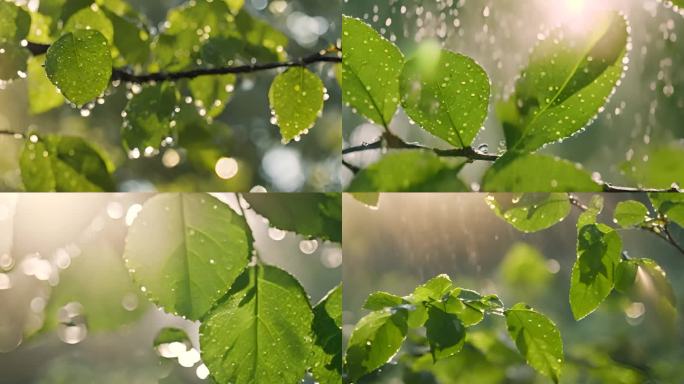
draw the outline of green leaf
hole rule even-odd
[[[469,300],[464,300],[454,296],[450,296],[445,303],[445,312],[452,314],[457,316],[463,326],[468,327],[478,324],[484,319],[484,313],[477,305],[473,305],[473,302]]]
[[[0,1],[0,43],[9,42],[18,43],[28,35],[30,29],[31,19],[30,15],[27,11],[11,2],[3,0],[4,1]]]
[[[95,30],[101,33],[106,39],[109,44],[113,44],[114,28],[112,23],[108,17],[98,8],[87,7],[80,10],[69,17],[63,29],[63,33],[74,32],[78,30]]]
[[[256,212],[267,218],[272,226],[282,230],[292,231],[307,237],[316,238],[337,242],[341,242],[342,236],[342,211],[341,194],[337,193],[322,194],[318,193],[274,194],[249,193],[242,195],[245,199]]]
[[[528,194],[516,195],[512,198],[503,196],[487,195],[486,202],[489,207],[500,217],[520,231],[527,233],[537,232],[550,228],[565,219],[570,212],[571,206],[567,194],[561,193],[526,193]]]
[[[398,352],[407,334],[407,311],[403,309],[397,309],[372,312],[358,322],[352,333],[347,347],[345,365],[346,372],[350,381],[355,381],[383,366]]]
[[[50,44],[54,40],[51,34],[51,28],[52,18],[37,12],[31,12],[31,23],[29,33],[26,39],[31,42],[41,44]]]
[[[355,199],[370,208],[377,209],[379,206],[380,192],[359,192],[349,194]]]
[[[676,223],[681,227],[684,228],[684,194],[678,193],[651,193],[649,197],[654,207],[657,211],[668,219]]]
[[[638,264],[633,260],[621,260],[616,269],[615,274],[615,289],[620,292],[628,292],[633,286],[635,282],[638,268]]]
[[[235,86],[236,78],[234,74],[202,76],[193,79],[188,82],[188,87],[198,107],[205,109],[207,115],[211,117],[215,117],[221,114],[227,104],[230,100]]]
[[[312,350],[311,329],[313,314],[305,292],[297,280],[286,272],[275,267],[258,265],[247,269],[235,282],[226,296],[208,315],[200,327],[200,339],[202,358],[216,381],[220,383],[297,383],[304,377]]]
[[[407,115],[424,129],[458,148],[469,147],[482,127],[487,114],[490,91],[490,83],[486,72],[472,59],[466,56],[437,48],[428,48],[427,51],[419,49],[416,57],[406,62],[400,77],[400,85],[401,103]]]
[[[50,331],[71,322],[78,323],[77,317],[85,318],[87,331],[92,332],[115,330],[138,319],[147,309],[146,301],[138,295],[139,291],[130,278],[118,251],[112,245],[101,240],[85,246],[79,255],[70,257],[62,248],[57,254],[69,263],[69,267],[60,273],[58,285],[52,289],[48,303],[45,309],[45,320],[42,331]]]
[[[598,195],[594,195],[586,211],[582,212],[578,218],[577,225],[578,230],[587,225],[596,224],[598,215],[601,213],[604,207],[604,200],[602,196]]]
[[[344,51],[342,67],[343,79],[343,99],[346,104],[371,121],[384,126],[388,126],[396,111],[399,103],[399,78],[405,58],[396,46],[376,32],[372,27],[360,20],[343,15],[343,33],[342,42]]]
[[[29,109],[31,113],[36,114],[45,112],[60,106],[64,103],[64,98],[54,85],[48,79],[43,67],[45,59],[44,55],[33,56],[28,59],[28,95]]]
[[[591,121],[606,103],[622,77],[629,36],[626,19],[616,11],[587,16],[590,27],[581,29],[570,26],[555,29],[536,46],[532,53],[528,64],[516,86],[515,93],[499,113],[503,121],[508,148],[514,152],[533,152],[548,143],[564,140],[579,131]]]
[[[100,151],[81,138],[74,137],[50,135],[40,138],[32,134],[25,143],[20,156],[19,163],[23,182],[27,191],[34,192],[92,192],[113,191],[115,187],[111,172],[111,165]]]
[[[546,260],[538,249],[526,243],[515,243],[507,253],[500,265],[499,270],[504,282],[508,285],[515,288],[521,292],[538,292],[546,288],[553,275],[548,270]]]
[[[207,194],[159,194],[148,200],[128,232],[124,254],[127,266],[136,282],[151,301],[168,311],[195,320],[202,318],[217,300],[221,298],[247,265],[252,251],[252,237],[244,218],[235,213],[225,204]]]
[[[635,261],[639,269],[646,274],[638,274],[638,279],[641,284],[645,284],[652,287],[657,294],[660,303],[665,303],[672,309],[676,310],[676,296],[664,270],[654,261],[650,259],[638,259]],[[645,277],[651,280],[648,282],[644,281]]]
[[[28,50],[16,43],[10,42],[0,42],[0,80],[6,81],[9,80],[13,80],[21,77],[25,77],[27,69],[27,61],[29,58],[29,54]]]
[[[319,77],[304,67],[295,67],[277,75],[273,81],[268,94],[271,109],[284,141],[288,142],[299,137],[313,127],[318,117],[322,112],[325,92],[323,83]]]
[[[489,192],[597,192],[602,191],[602,186],[592,180],[592,176],[576,164],[565,160],[544,155],[532,154],[522,156],[508,155],[501,158],[490,168],[484,176],[482,190]]]
[[[312,372],[317,382],[324,384],[334,384],[341,383],[342,365],[342,288],[343,286],[339,285],[328,293],[313,309],[314,316],[312,327],[314,338],[314,342],[312,364]]]
[[[382,309],[395,307],[401,305],[405,303],[404,299],[400,297],[386,292],[379,291],[370,294],[364,303],[363,308],[371,311],[382,310]]]
[[[170,327],[165,327],[160,330],[155,338],[152,345],[156,348],[166,344],[177,343],[181,343],[187,346],[191,346],[191,341],[187,334],[184,330],[178,328]]]
[[[622,241],[618,233],[608,226],[601,224],[591,224],[580,228],[578,234],[577,253],[578,257],[573,267],[572,271],[569,302],[575,319],[580,320],[596,310],[610,293],[615,285],[615,271],[621,260]]]
[[[458,178],[458,174],[463,167],[463,163],[456,165],[444,161],[438,156],[432,152],[412,150],[393,152],[383,156],[381,160],[364,169],[355,176],[348,188],[348,192],[463,192],[468,191],[468,187]]]
[[[630,161],[622,165],[622,171],[631,179],[638,183],[638,185],[647,188],[668,189],[674,186],[684,186],[684,148],[677,146],[670,146],[656,149],[648,153],[648,161],[644,161],[641,156]]]
[[[412,300],[416,302],[437,301],[442,300],[445,294],[453,288],[452,282],[449,276],[445,274],[440,274],[421,285],[416,288],[411,296]]]
[[[555,383],[559,382],[564,358],[563,351],[563,344],[559,330],[553,322],[542,314],[533,310],[524,304],[520,303],[505,311],[505,315],[509,334],[515,342],[518,349],[525,358],[530,366],[542,374],[552,379]]]
[[[141,152],[148,156],[154,154],[161,145],[163,141],[172,136],[172,129],[176,106],[179,96],[175,86],[171,83],[162,83],[143,87],[141,91],[130,99],[124,110],[125,116],[122,128],[122,136],[125,149],[135,153],[134,157],[139,157]]]
[[[148,61],[150,54],[150,37],[148,32],[143,25],[140,26],[128,18],[119,15],[106,9],[102,9],[111,22],[113,27],[113,44],[120,56],[119,61],[121,61],[120,65],[140,65],[144,64]]]
[[[636,226],[644,223],[648,216],[648,208],[638,201],[629,200],[631,201],[625,201],[619,202],[615,210],[614,217],[615,222],[624,228]]]
[[[433,305],[428,308],[428,318],[425,325],[426,329],[426,336],[430,347],[430,351],[434,361],[446,358],[460,352],[465,342],[466,333],[465,327],[458,316],[447,312]]]
[[[53,84],[58,87],[66,99],[79,106],[95,99],[107,89],[112,71],[112,61],[109,47],[106,39],[100,32],[93,30],[78,30],[65,34],[48,48],[45,65],[45,69],[48,77]]]

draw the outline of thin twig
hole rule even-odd
[[[9,130],[0,130],[0,135],[12,136],[15,138],[19,139],[23,139],[26,137],[25,134],[22,133]]]
[[[349,163],[343,159],[342,162],[343,165],[347,168],[353,173],[356,174],[361,171],[361,168],[360,168]]]
[[[618,186],[613,185],[609,183],[603,183],[603,191],[609,193],[639,193],[643,192],[650,193],[677,193],[684,192],[684,190],[675,184],[671,188],[667,189],[643,188],[626,187]]]
[[[182,79],[191,79],[202,76],[211,75],[236,74],[252,73],[280,68],[302,67],[318,63],[340,63],[342,60],[339,54],[333,55],[329,55],[329,50],[324,50],[302,58],[288,61],[264,63],[258,63],[234,66],[210,68],[200,68],[191,70],[174,72],[157,72],[146,74],[135,74],[130,72],[126,69],[118,68],[113,68],[112,73],[111,80],[138,84],[152,82],[172,81]],[[33,55],[39,55],[47,52],[49,45],[33,43],[29,42],[26,47]]]

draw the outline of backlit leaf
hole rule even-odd
[[[387,126],[396,112],[399,102],[399,77],[404,61],[403,55],[396,46],[377,33],[374,29],[362,21],[351,17],[343,16],[343,33],[342,42],[344,51],[342,68],[343,78],[343,99],[346,104],[374,123]]]
[[[489,207],[500,217],[517,229],[527,233],[540,231],[549,228],[565,219],[570,212],[571,206],[567,194],[561,193],[527,193],[520,195],[515,195],[511,197],[491,195],[487,196],[486,201]]]
[[[219,298],[226,293],[233,282],[242,272],[251,257],[251,234],[245,220],[225,204],[207,194],[159,194],[148,200],[128,232],[124,254],[127,266],[134,279],[149,299],[169,312],[196,320],[202,318]]]
[[[284,141],[288,142],[308,132],[314,125],[318,117],[322,113],[324,97],[324,85],[320,78],[306,68],[300,67],[295,67],[275,76],[269,91],[269,99],[271,109]]]

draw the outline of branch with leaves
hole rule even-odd
[[[329,95],[319,72],[325,64],[341,63],[341,50],[334,45],[298,58],[292,58],[286,50],[290,41],[286,35],[242,8],[242,2],[197,0],[170,9],[161,30],[150,27],[146,18],[123,1],[115,6],[105,2],[62,11],[44,7],[30,10],[7,1],[0,2],[0,13],[4,20],[15,22],[0,32],[0,53],[4,57],[0,80],[9,81],[26,78],[29,90],[29,110],[36,114],[47,112],[67,102],[81,109],[81,115],[86,116],[123,83],[126,88],[128,101],[122,112],[121,142],[129,160],[155,156],[170,149],[181,150],[216,148],[215,137],[226,126],[214,121],[224,110],[236,91],[237,76],[276,70],[267,95],[272,116],[263,117],[279,128],[283,144],[298,140],[317,124]],[[41,155],[45,152],[49,161],[35,164],[31,170],[21,166],[22,180],[27,191],[110,191],[115,185],[111,180],[114,167],[103,151],[84,141],[79,146],[83,151],[71,151],[69,157],[58,149],[43,146],[37,149]],[[96,178],[70,166],[75,173],[68,182],[56,179],[55,164],[77,164],[89,162],[100,165],[100,169],[89,171],[106,176]],[[41,141],[62,141],[59,135],[42,135],[37,132],[21,132],[26,137],[38,136]],[[36,142],[27,142],[20,158],[27,159],[35,155]],[[49,181],[38,186],[30,181],[36,174]],[[196,162],[201,166],[210,160],[202,153]],[[218,161],[225,149],[221,148],[213,161]]]
[[[653,259],[631,257],[623,247],[621,231],[634,229],[647,231],[656,235],[684,256],[684,250],[668,228],[674,224],[684,228],[684,195],[676,193],[653,193],[648,195],[652,207],[651,211],[642,203],[635,200],[620,201],[613,214],[615,226],[603,223],[597,220],[605,207],[602,195],[594,195],[589,204],[581,203],[577,196],[560,193],[517,194],[512,200],[502,196],[489,195],[486,200],[491,209],[499,216],[521,232],[530,233],[545,230],[563,221],[574,207],[581,211],[577,224],[577,258],[572,271],[569,300],[573,315],[580,320],[593,313],[614,290],[628,294],[640,284],[652,284],[666,300],[662,302],[668,315],[676,312],[676,299],[665,272]]]
[[[391,361],[400,359],[397,355],[410,332],[424,329],[427,349],[433,364],[459,354],[467,343],[467,333],[488,317],[503,317],[511,340],[527,363],[534,369],[558,383],[564,358],[562,338],[555,323],[522,302],[507,309],[496,295],[482,295],[478,292],[454,286],[448,275],[439,275],[416,288],[411,295],[401,297],[385,292],[375,292],[367,298],[363,308],[371,312],[358,321],[350,337],[345,355],[345,377],[349,383],[355,382],[381,368]]]
[[[576,163],[536,153],[549,144],[560,142],[580,133],[595,120],[619,85],[624,72],[630,36],[627,20],[617,12],[608,12],[593,16],[593,28],[582,33],[568,33],[569,26],[562,26],[550,32],[545,39],[541,39],[530,55],[530,61],[517,82],[514,93],[496,105],[496,114],[503,128],[507,149],[496,154],[487,153],[473,144],[487,118],[491,94],[490,78],[486,72],[473,58],[428,44],[421,45],[413,57],[405,58],[400,49],[362,20],[346,16],[343,21],[345,54],[343,60],[344,100],[354,113],[384,129],[383,137],[374,142],[350,146],[343,150],[347,164],[352,164],[353,154],[376,149],[399,150],[390,152],[365,169],[351,169],[356,172],[348,187],[349,192],[400,192],[409,191],[460,192],[472,189],[455,179],[465,166],[454,165],[454,158],[467,163],[482,161],[493,163],[478,185],[481,190],[491,192],[584,191],[588,192],[671,191],[681,192],[680,184],[684,182],[679,174],[673,173],[669,184],[634,188],[618,186],[601,181],[600,177],[584,170]],[[418,143],[408,143],[391,132],[390,125],[399,107],[421,129],[451,145],[451,149],[430,148]],[[572,73],[561,76],[546,76],[548,72],[566,73],[564,68],[574,68]],[[684,162],[684,150],[673,150],[678,158]],[[594,52],[603,58],[596,61],[585,52]],[[560,52],[573,52],[559,60]]]

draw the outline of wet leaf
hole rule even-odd
[[[341,242],[342,236],[342,209],[341,194],[337,193],[322,194],[318,193],[274,194],[251,193],[242,195],[255,211],[268,219],[271,226],[283,230],[292,231],[307,237],[316,238],[337,242]]]
[[[44,55],[33,56],[28,59],[28,94],[29,110],[34,114],[43,113],[60,106],[64,103],[64,98],[55,86],[48,79],[43,66],[45,59]]]
[[[620,292],[628,292],[633,286],[635,282],[638,268],[638,264],[633,260],[621,260],[616,269],[615,274],[615,289]]]
[[[372,312],[358,322],[352,333],[347,347],[345,361],[345,370],[350,380],[355,381],[381,367],[398,352],[406,336],[408,330],[407,321],[407,311],[403,309],[387,310]]]
[[[65,98],[79,106],[95,99],[107,89],[112,71],[112,61],[109,47],[106,39],[100,32],[93,30],[78,30],[65,34],[48,48],[45,64],[46,73],[51,82],[60,89]]]
[[[26,141],[20,156],[20,168],[24,185],[27,191],[34,192],[93,192],[112,191],[115,187],[111,172],[112,166],[100,151],[81,138],[66,136],[49,135],[41,138],[32,135],[30,139]]]
[[[622,77],[629,36],[626,19],[616,11],[589,16],[591,28],[580,29],[566,26],[554,30],[537,45],[531,54],[529,62],[516,86],[515,94],[498,111],[503,122],[508,148],[514,152],[532,152],[547,144],[568,138],[588,125],[606,103]]]
[[[371,121],[384,126],[388,126],[396,111],[399,103],[399,77],[404,61],[403,55],[396,46],[377,33],[374,29],[362,21],[351,17],[343,16],[343,33],[342,42],[344,51],[342,68],[343,78],[343,99],[346,104]]]
[[[313,314],[305,292],[297,280],[286,272],[275,267],[258,265],[247,269],[235,282],[226,296],[207,316],[200,328],[200,341],[203,360],[217,382],[238,384],[249,383],[298,383],[304,376],[312,349],[311,328]]]
[[[658,298],[669,306],[672,310],[676,310],[677,306],[677,303],[675,294],[671,284],[664,270],[652,259],[637,259],[635,262],[638,266],[639,270],[643,271],[650,280],[650,282],[642,281],[646,276],[639,274],[638,278],[641,284],[650,284],[656,292]]]
[[[2,1],[0,4],[0,43],[10,42],[13,43],[18,43],[28,35],[30,29],[31,19],[30,15],[27,11],[10,1]]]
[[[159,194],[148,200],[128,232],[124,254],[127,266],[134,279],[149,299],[167,311],[195,320],[202,318],[219,298],[224,296],[230,286],[246,267],[252,252],[252,237],[245,220],[225,204],[207,194]]]
[[[312,367],[311,369],[316,381],[322,384],[336,384],[341,383],[342,365],[342,288],[343,286],[339,285],[328,293],[313,309],[314,317],[312,327],[314,338],[313,357],[311,361]]]
[[[444,161],[434,153],[423,151],[400,151],[387,154],[382,159],[359,172],[354,178],[348,188],[348,192],[464,192],[470,189],[457,177],[464,164],[456,164]]]
[[[172,130],[175,111],[179,96],[174,83],[161,83],[143,87],[141,91],[130,99],[124,110],[125,116],[122,128],[122,135],[124,147],[131,152],[137,150],[141,153],[153,154],[167,137],[172,137]]]
[[[458,148],[470,147],[482,126],[487,115],[490,92],[490,83],[486,72],[472,58],[445,50],[433,50],[426,52],[419,50],[418,56],[406,62],[400,77],[400,85],[401,103],[407,115],[424,129]]]
[[[684,228],[684,194],[678,193],[651,193],[649,197],[654,208],[668,219],[676,223],[681,227]]]
[[[400,297],[386,292],[379,291],[373,293],[369,295],[364,304],[362,308],[372,311],[395,307],[401,305],[405,303],[404,299]]]
[[[446,358],[460,352],[465,343],[466,334],[465,327],[457,315],[449,313],[432,304],[428,309],[428,318],[425,324],[426,330],[426,336],[429,344],[431,353],[434,361]]]
[[[579,229],[577,247],[577,259],[572,270],[569,301],[575,319],[580,320],[595,311],[598,307],[607,297],[613,289],[615,284],[615,271],[621,260],[622,241],[618,233],[608,226],[601,224],[590,224]]]
[[[67,21],[63,29],[63,32],[74,32],[78,30],[96,30],[102,34],[110,45],[113,43],[114,35],[114,28],[112,23],[103,11],[98,8],[87,7],[80,10],[72,15]]]
[[[483,180],[482,190],[489,192],[560,192],[601,192],[603,187],[593,180],[590,174],[583,170],[578,165],[565,160],[544,155],[531,154],[521,156],[507,155],[498,160],[486,173]]]
[[[121,62],[120,65],[140,65],[144,64],[148,61],[150,54],[150,37],[148,32],[142,23],[138,22],[137,24],[129,18],[121,16],[107,9],[103,9],[104,13],[111,22],[113,29],[113,45],[121,56],[117,59],[117,63]]]
[[[625,201],[619,202],[615,209],[614,216],[615,222],[624,228],[637,226],[645,222],[648,216],[648,208],[638,201],[629,200],[631,201]]]
[[[208,116],[215,117],[221,114],[230,100],[232,96],[236,80],[235,74],[222,75],[202,76],[191,79],[188,83],[188,87],[196,103],[200,103],[200,108],[203,108]]]
[[[555,383],[559,383],[564,358],[563,351],[563,344],[560,333],[556,325],[544,315],[531,309],[527,305],[520,303],[505,311],[505,315],[509,334],[514,341],[519,351],[525,358],[530,366],[542,374],[552,379]]]
[[[300,67],[294,67],[276,76],[269,90],[269,100],[271,109],[284,141],[288,142],[299,137],[313,127],[318,117],[322,113],[324,100],[324,85],[320,78],[306,68]]]
[[[528,233],[541,231],[550,228],[565,219],[570,212],[571,206],[567,194],[561,193],[526,193],[521,195],[515,195],[512,197],[491,195],[487,196],[486,201],[489,207],[501,218],[505,220],[514,227],[520,231]]]
[[[429,280],[425,283],[417,287],[416,288],[411,296],[411,300],[417,302],[440,301],[444,296],[448,292],[453,288],[452,282],[449,276],[445,274],[441,274]]]

